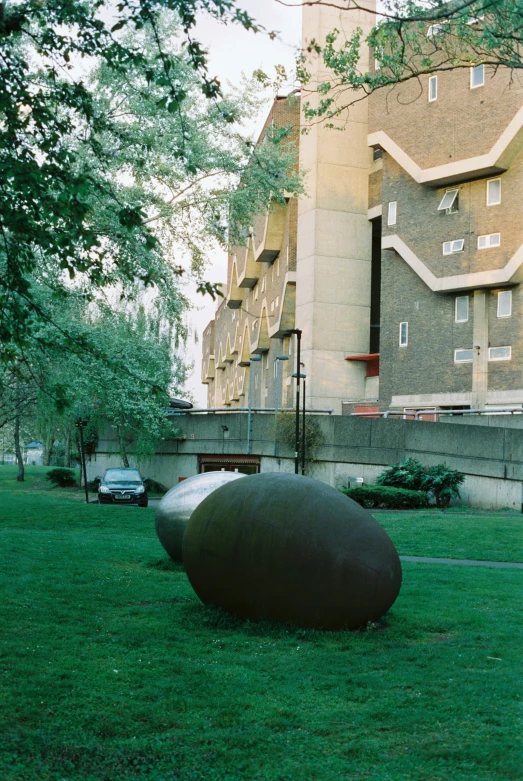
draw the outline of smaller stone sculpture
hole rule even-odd
[[[216,471],[195,475],[183,481],[168,491],[162,499],[157,509],[155,517],[155,527],[160,542],[165,550],[174,561],[182,561],[182,541],[186,526],[193,511],[207,496],[219,487],[229,482],[246,476],[239,472]]]

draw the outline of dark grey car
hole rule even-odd
[[[125,505],[137,505],[143,507],[148,507],[148,494],[143,480],[138,470],[131,468],[108,468],[103,476],[98,491],[98,499],[100,503],[118,504]]]

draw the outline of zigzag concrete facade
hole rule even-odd
[[[250,389],[253,407],[292,406],[296,366],[294,328],[302,329],[302,370],[307,376],[307,406],[332,410],[337,414],[358,411],[476,408],[523,404],[523,205],[523,77],[484,66],[443,72],[381,91],[349,108],[343,133],[316,124],[306,136],[296,133],[300,168],[307,170],[306,195],[283,206],[276,205],[254,228],[247,247],[237,248],[231,254],[225,297],[204,334],[202,381],[208,384],[208,407],[246,407]],[[320,40],[342,20],[345,32],[373,25],[373,1],[363,10],[345,13],[326,6],[304,7],[303,40]],[[301,124],[298,101],[277,100],[268,121]],[[317,84],[325,78],[316,59],[310,66]],[[367,52],[361,63],[362,71],[375,67]],[[250,363],[250,355],[261,354],[262,361]]]

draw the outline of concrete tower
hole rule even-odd
[[[368,176],[373,153],[367,145],[368,123],[368,103],[364,99],[349,109],[341,118],[344,129],[340,131],[325,128],[322,124],[316,124],[300,140],[300,168],[307,170],[306,195],[300,198],[298,209],[296,296],[296,327],[302,329],[302,352],[307,378],[307,405],[314,408],[334,408],[335,414],[341,414],[341,401],[365,398],[365,362],[344,360],[349,355],[369,353],[372,230],[368,217]],[[328,32],[335,28],[349,36],[358,26],[367,34],[375,20],[375,0],[363,0],[369,11],[356,10],[342,11],[323,5],[303,6],[303,45],[313,38],[322,44]],[[329,78],[319,57],[311,55],[309,68],[313,76],[311,87]],[[301,99],[317,105],[318,97],[304,92]],[[363,51],[361,69],[368,70],[368,51]]]

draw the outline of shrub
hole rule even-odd
[[[55,486],[64,487],[76,486],[77,484],[75,477],[74,471],[70,469],[61,467],[57,467],[46,473],[46,479],[53,483]]]
[[[89,492],[97,493],[101,482],[101,478],[98,476],[92,480],[87,482],[87,487]]]
[[[455,470],[451,469],[444,464],[439,464],[426,469],[422,489],[433,495],[435,499],[437,507],[442,508],[448,507],[452,498],[460,498],[459,487],[465,480],[465,475]]]
[[[452,498],[460,498],[459,487],[464,481],[465,475],[448,467],[444,464],[439,464],[432,467],[424,467],[420,462],[413,458],[409,458],[386,469],[377,479],[377,485],[388,486],[426,492],[434,498],[438,508],[447,508]]]
[[[341,489],[342,493],[355,501],[363,507],[371,509],[375,509],[379,508],[386,509],[416,509],[423,508],[428,506],[428,496],[426,492],[422,491],[418,491],[379,485],[364,485]]]
[[[146,490],[150,493],[160,494],[164,494],[167,492],[167,488],[162,484],[151,478],[145,478],[144,483]]]
[[[427,490],[422,486],[426,475],[425,467],[419,461],[414,458],[409,458],[390,467],[380,474],[376,481],[378,485],[400,488],[417,491],[422,490]]]

